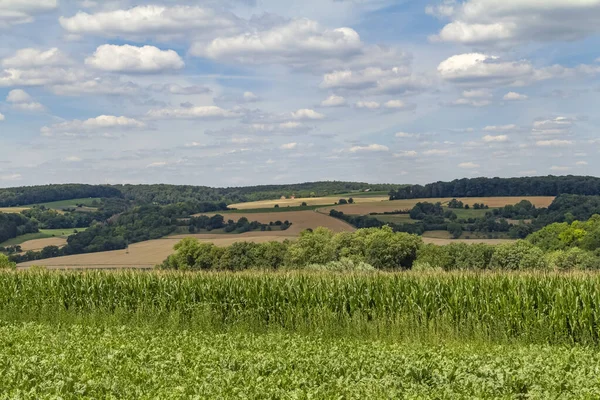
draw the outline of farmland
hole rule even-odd
[[[468,273],[428,274],[238,273],[38,272],[0,273],[0,335],[7,339],[0,342],[0,387],[5,398],[189,398],[247,398],[284,397],[292,393],[301,398],[501,398],[594,398],[600,395],[598,337],[595,325],[600,316],[596,289],[600,278],[592,274],[472,274]]]
[[[77,229],[40,229],[39,232],[22,235],[4,242],[0,244],[1,247],[20,245],[24,251],[31,250],[39,250],[44,247],[43,244],[48,243],[45,245],[55,245],[60,246],[66,244],[66,238],[75,233],[74,231],[80,232],[86,230],[86,228],[81,228]]]
[[[353,196],[343,197],[345,196],[332,196],[328,197],[306,198],[289,199],[269,200],[233,204],[228,207],[240,210],[260,208],[274,208],[277,204],[281,209],[288,206],[293,207],[297,207],[305,203],[310,206],[317,205],[334,205],[339,199],[344,198],[346,199]],[[366,204],[377,203],[390,200],[388,196],[360,196],[353,200],[358,204]]]

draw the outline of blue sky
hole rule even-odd
[[[401,183],[421,183],[465,177],[582,174],[597,175],[600,143],[596,105],[600,90],[600,0],[443,0],[433,1],[341,0],[307,0],[300,2],[268,0],[186,1],[0,0],[0,183],[1,187],[66,182],[105,183],[165,183],[222,186],[285,183],[330,179]]]

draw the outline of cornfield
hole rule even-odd
[[[231,326],[238,324],[258,328],[273,327],[299,331],[328,330],[344,330],[348,332],[378,332],[393,336],[450,335],[456,338],[468,338],[573,343],[598,343],[600,318],[600,275],[591,274],[491,273],[433,273],[429,274],[405,273],[340,274],[322,273],[239,273],[91,272],[37,272],[0,272],[0,319],[58,319],[68,317],[95,318],[115,316],[134,319],[174,320],[189,325]]]

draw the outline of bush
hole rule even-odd
[[[0,254],[0,270],[3,269],[16,269],[16,263],[10,261],[10,260],[6,255],[2,254]]]
[[[557,271],[584,270],[595,270],[600,269],[600,259],[592,253],[578,248],[572,248],[568,250],[560,250],[552,252],[546,255],[546,262],[549,268]]]
[[[543,269],[547,266],[544,261],[544,252],[527,241],[521,240],[514,243],[503,244],[496,247],[491,262],[491,267],[496,269],[511,270]]]
[[[309,265],[304,269],[318,271],[343,272],[372,272],[377,270],[373,266],[364,262],[356,262],[349,258],[343,258],[338,261],[332,261],[326,264],[313,264]]]

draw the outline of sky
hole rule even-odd
[[[0,187],[72,182],[106,184],[168,183],[225,187],[327,180],[346,180],[376,183],[424,183],[474,176],[598,175],[600,144],[598,102],[600,91],[600,0],[301,0],[216,0],[194,1],[158,0],[0,0]]]

